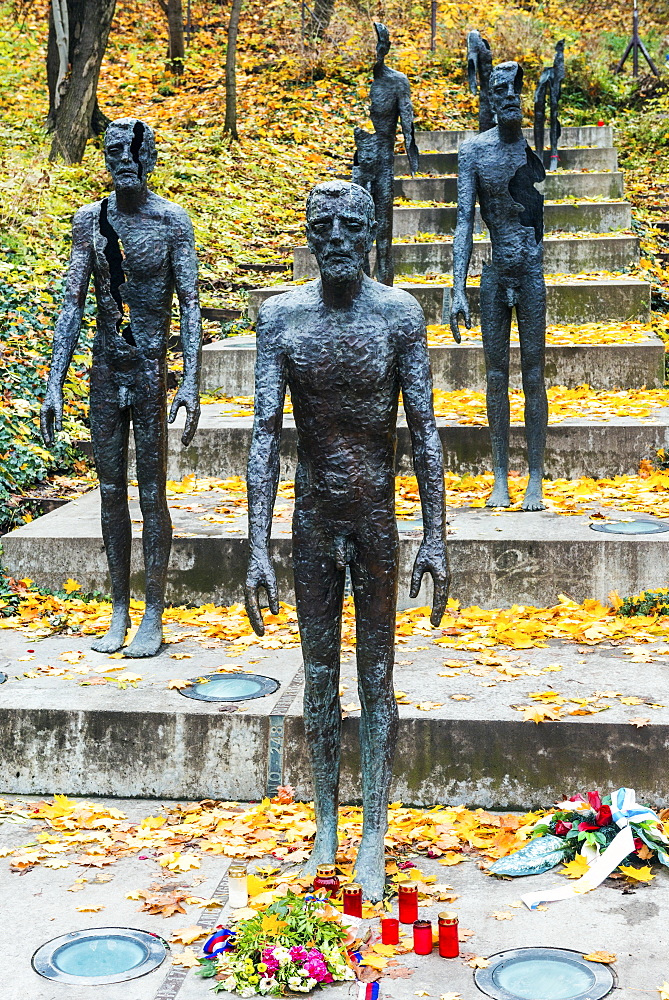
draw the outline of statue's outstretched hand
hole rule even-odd
[[[62,430],[63,400],[62,392],[59,388],[48,385],[46,394],[41,409],[40,421],[42,438],[47,446],[52,446],[54,442],[54,425],[56,431]]]
[[[461,343],[461,336],[459,328],[459,319],[461,315],[464,320],[466,328],[471,329],[470,311],[467,296],[465,291],[458,291],[452,290],[451,295],[450,324],[452,334],[456,343]]]
[[[428,572],[432,577],[434,586],[433,599],[433,608],[430,620],[433,627],[438,627],[443,617],[447,603],[450,584],[450,574],[444,538],[424,538],[419,549],[414,565],[411,582],[410,596],[413,600],[418,596],[423,576]]]
[[[245,587],[245,601],[247,615],[256,634],[260,636],[264,635],[265,631],[259,599],[259,592],[262,587],[266,591],[271,613],[275,615],[279,613],[278,591],[276,576],[268,553],[266,549],[252,550],[247,571]]]
[[[198,386],[193,382],[184,380],[179,387],[172,403],[169,418],[169,424],[173,423],[181,406],[185,407],[187,415],[184,429],[181,440],[184,446],[188,446],[192,440],[198,425],[200,414],[200,406]]]

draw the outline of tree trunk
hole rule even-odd
[[[61,158],[67,163],[80,162],[84,154],[86,143],[91,134],[103,131],[108,121],[99,108],[97,102],[97,88],[101,64],[106,47],[115,7],[116,0],[66,0],[69,23],[68,54],[69,58],[69,73],[59,86],[58,82],[62,68],[58,44],[58,31],[55,23],[53,5],[51,10],[47,56],[47,77],[50,101],[48,124],[54,134],[49,159]],[[54,5],[58,3],[62,12],[63,2],[54,0]]]
[[[83,18],[85,10],[85,0],[52,0],[50,7],[49,29],[46,66],[49,97],[49,109],[46,123],[48,131],[53,131],[55,124],[55,113],[62,97],[63,89],[62,84],[66,84],[69,67],[73,61],[76,44],[81,35]],[[97,135],[103,134],[110,120],[101,110],[96,98],[91,120],[91,133]],[[59,16],[57,25],[54,13]]]
[[[230,133],[233,139],[238,139],[236,104],[236,55],[238,30],[241,7],[241,0],[232,0],[227,33],[227,45],[225,75],[226,99],[226,109],[224,131]]]
[[[182,0],[158,0],[159,5],[167,17],[169,37],[168,50],[169,69],[177,77],[181,75],[183,71],[185,52]]]
[[[335,0],[313,0],[312,4],[308,5],[310,9],[305,31],[306,35],[314,39],[321,39],[324,35],[328,28],[333,14],[335,4]]]

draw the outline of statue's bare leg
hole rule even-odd
[[[293,557],[297,611],[305,670],[304,713],[305,734],[311,759],[315,815],[317,829],[313,849],[304,869],[305,874],[314,874],[319,864],[334,863],[338,847],[337,837],[341,731],[341,708],[339,696],[341,621],[345,571],[337,567],[334,559],[332,533],[329,526],[323,524],[315,511],[297,503],[293,525]]]
[[[545,313],[546,295],[545,282],[541,273],[529,275],[524,279],[517,308],[520,342],[522,378],[525,397],[525,429],[528,452],[529,480],[522,506],[523,510],[545,510],[542,496],[544,455],[548,417],[548,407],[544,373],[545,357]]]
[[[361,704],[360,736],[363,814],[363,831],[355,867],[356,877],[362,886],[365,899],[376,901],[382,899],[385,881],[385,838],[388,822],[387,815],[394,756],[398,731],[398,711],[393,688],[394,642],[396,612],[398,539],[394,510],[389,506],[386,510],[378,509],[367,513],[357,536],[351,569],[356,613],[356,651],[359,695]]]
[[[483,269],[480,288],[480,302],[482,337],[486,368],[487,391],[486,395],[487,411],[492,450],[494,480],[493,489],[486,505],[490,507],[509,507],[511,502],[508,487],[508,460],[510,409],[508,392],[509,374],[509,349],[511,310],[506,297],[506,290],[502,285],[494,268],[486,264]]]
[[[102,533],[111,581],[112,618],[109,630],[91,645],[94,650],[103,653],[113,653],[122,647],[129,627],[131,528],[128,500],[127,475],[127,454],[129,430],[129,412],[119,410],[116,393],[112,391],[111,377],[108,367],[96,358],[91,371],[90,388],[90,412],[91,434],[96,468],[100,484]]]
[[[393,236],[394,169],[394,155],[381,157],[374,185],[374,195],[377,225],[376,248],[376,260],[377,278],[379,282],[389,286],[393,286],[394,278],[394,266],[392,240]]]
[[[172,525],[165,492],[167,461],[167,426],[165,408],[166,386],[163,362],[147,361],[138,373],[133,410],[133,428],[135,440],[137,473],[141,508],[143,519],[143,546],[146,585],[145,590],[146,598],[145,611],[137,633],[124,652],[126,657],[149,657],[157,654],[163,642],[162,616],[164,611],[167,571],[172,539]]]

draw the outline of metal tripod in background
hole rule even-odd
[[[615,73],[621,72],[628,57],[631,51],[633,58],[633,77],[638,77],[639,73],[639,51],[643,55],[651,70],[655,75],[659,77],[659,72],[643,42],[639,37],[638,26],[638,13],[637,0],[634,0],[633,15],[633,29],[632,36],[619,63],[616,68]]]

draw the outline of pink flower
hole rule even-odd
[[[312,978],[319,982],[324,982],[329,974],[327,967],[321,952],[317,952],[312,956],[312,952],[317,950],[312,949],[307,959],[303,964],[303,968],[308,974]]]
[[[588,792],[588,800],[591,806],[595,812],[599,812],[602,807],[602,803],[600,793],[597,791]]]
[[[266,975],[271,977],[279,968],[279,961],[274,955],[273,948],[265,948],[262,953],[262,961],[266,966]]]
[[[305,948],[301,946],[294,946],[289,949],[290,958],[294,962],[304,962],[308,958],[308,954]]]

